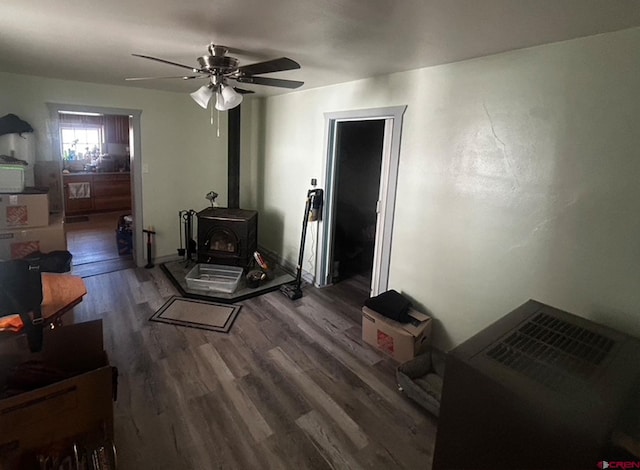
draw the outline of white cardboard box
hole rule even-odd
[[[398,362],[405,362],[425,351],[430,344],[432,325],[431,317],[411,308],[408,313],[412,320],[408,323],[399,323],[384,316],[367,307],[362,307],[362,337],[364,341],[390,356]]]

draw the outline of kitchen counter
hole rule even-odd
[[[82,171],[78,172],[75,172],[63,173],[63,176],[69,176],[84,175],[82,176],[91,175],[116,175],[123,174],[130,175],[130,171],[120,172],[89,172]]]

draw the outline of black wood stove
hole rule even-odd
[[[197,213],[198,229],[198,263],[230,265],[247,268],[253,258],[253,254],[257,249],[257,235],[258,215],[256,211],[232,208],[209,207]]]

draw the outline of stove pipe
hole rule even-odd
[[[239,196],[240,198],[240,141],[241,137],[240,132],[240,104],[234,108],[228,110],[228,202],[227,206],[231,209],[238,209],[240,206]]]

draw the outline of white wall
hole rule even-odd
[[[637,126],[640,121],[640,28],[376,78],[267,98],[265,105],[263,162],[259,166],[265,184],[257,198],[262,220],[261,244],[292,261],[296,259],[304,197],[311,177],[324,178],[324,112],[407,105],[403,129],[390,279],[390,286],[406,294],[437,319],[436,343],[444,348],[456,345],[531,297],[640,337],[640,133]]]
[[[226,206],[227,196],[227,137],[226,113],[221,113],[220,138],[216,138],[216,126],[210,126],[210,113],[196,105],[187,94],[172,93],[135,88],[94,84],[4,73],[0,73],[0,116],[12,113],[29,122],[35,130],[37,160],[52,159],[51,134],[58,131],[51,128],[46,102],[142,110],[141,123],[142,163],[148,165],[149,172],[143,175],[143,226],[153,225],[156,230],[156,257],[174,255],[179,244],[178,211],[184,209],[202,210],[208,203],[204,196],[211,189],[221,194],[217,202]]]

